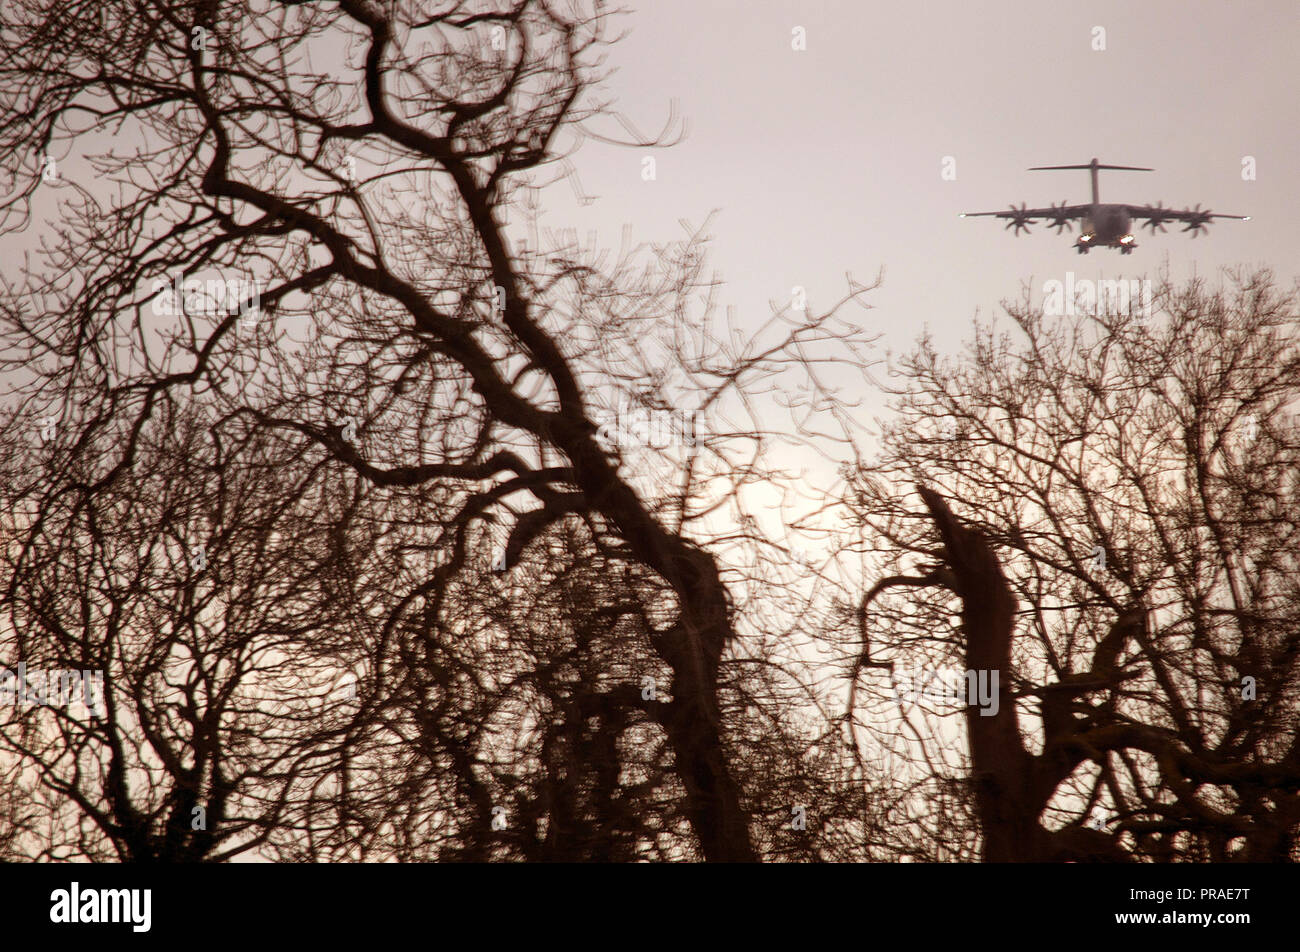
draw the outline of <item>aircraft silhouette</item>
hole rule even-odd
[[[995,212],[963,213],[959,217],[974,217],[987,216],[1008,219],[1007,228],[1014,228],[1017,235],[1041,218],[1049,221],[1048,227],[1055,227],[1058,233],[1071,227],[1071,221],[1079,220],[1081,233],[1075,244],[1078,253],[1085,254],[1093,247],[1117,247],[1122,254],[1130,254],[1136,245],[1131,228],[1134,219],[1145,219],[1141,225],[1166,232],[1165,222],[1174,221],[1183,222],[1194,238],[1216,218],[1250,220],[1250,216],[1220,214],[1201,209],[1199,202],[1194,209],[1177,210],[1165,208],[1163,203],[1142,206],[1101,202],[1099,197],[1098,170],[1155,171],[1149,168],[1101,164],[1095,156],[1089,164],[1035,167],[1029,170],[1089,170],[1091,174],[1092,198],[1091,203],[1070,205],[1063,200],[1059,205],[1030,209],[1023,202],[1018,210],[1013,203],[1009,211]]]

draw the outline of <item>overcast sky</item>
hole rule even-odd
[[[805,285],[815,307],[843,294],[845,270],[864,282],[884,267],[885,283],[862,318],[897,348],[910,342],[925,324],[956,348],[977,309],[988,316],[1032,278],[1036,299],[1048,279],[1143,276],[1168,263],[1175,279],[1235,263],[1271,265],[1288,285],[1298,272],[1300,104],[1300,5],[1290,0],[1246,4],[1174,2],[1058,4],[1010,3],[713,2],[654,0],[622,19],[631,34],[611,52],[608,89],[621,111],[644,133],[661,128],[674,97],[690,128],[685,143],[657,155],[657,181],[641,182],[641,153],[586,143],[574,159],[584,188],[600,200],[556,217],[615,239],[623,223],[632,223],[641,241],[681,237],[680,217],[697,223],[716,207],[712,260],[728,283],[724,298],[757,326],[771,298],[788,299],[791,285]],[[1016,239],[997,219],[958,219],[959,212],[1088,200],[1087,172],[1026,172],[1028,166],[1083,163],[1095,156],[1108,163],[1155,167],[1155,172],[1102,172],[1102,200],[1190,207],[1254,216],[1253,222],[1219,222],[1195,240],[1175,223],[1165,235],[1141,230],[1138,250],[1127,259],[1106,248],[1083,258],[1072,249],[1077,230],[1059,236],[1040,225]],[[957,181],[941,179],[943,156],[956,158]],[[1242,181],[1244,156],[1256,157],[1257,181]],[[806,52],[790,48],[795,26],[806,29]],[[1105,52],[1091,49],[1096,26],[1105,28]]]
[[[670,149],[626,149],[587,140],[571,159],[591,204],[579,205],[567,184],[547,189],[543,205],[548,226],[596,229],[601,246],[618,248],[625,224],[638,242],[682,239],[681,218],[699,225],[714,209],[710,260],[726,283],[720,301],[734,307],[740,325],[757,328],[769,315],[768,301],[788,301],[792,285],[804,286],[815,311],[846,293],[845,271],[867,283],[883,268],[885,285],[867,298],[875,309],[843,312],[884,337],[880,348],[907,349],[926,325],[947,350],[959,348],[975,315],[991,316],[1028,281],[1037,300],[1048,279],[1153,276],[1166,262],[1175,280],[1232,264],[1271,265],[1287,285],[1299,274],[1300,69],[1300,4],[1290,0],[1236,4],[1166,0],[1140,3],[903,3],[647,0],[612,24],[629,35],[609,50],[605,96],[633,126],[650,135],[662,127],[673,103],[688,126],[684,142]],[[1079,257],[1072,248],[1078,230],[1058,235],[1041,224],[1017,238],[996,219],[960,219],[959,212],[1088,200],[1087,172],[1029,172],[1028,166],[1085,163],[1094,155],[1109,163],[1155,167],[1155,172],[1102,172],[1102,200],[1207,208],[1254,217],[1250,222],[1221,221],[1194,241],[1176,222],[1162,235],[1139,229],[1138,250],[1127,258],[1107,248]],[[5,241],[30,250],[43,232],[34,229]],[[90,174],[70,155],[65,175],[85,181]],[[642,159],[656,157],[656,181],[642,181]],[[1245,156],[1255,158],[1256,181],[1241,177]],[[627,134],[607,118],[594,126],[607,134]],[[864,423],[882,402],[869,390]],[[955,161],[956,181],[941,176],[947,156]],[[1105,51],[1094,51],[1096,27],[1104,28]],[[796,27],[801,28],[807,49],[791,48]]]

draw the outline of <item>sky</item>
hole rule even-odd
[[[1025,281],[1039,300],[1046,280],[1153,277],[1166,264],[1175,280],[1236,264],[1271,266],[1288,286],[1296,276],[1300,195],[1294,171],[1300,167],[1300,76],[1294,52],[1300,44],[1300,7],[1288,0],[1243,4],[1188,2],[1044,4],[1026,2],[873,4],[656,0],[621,18],[628,36],[610,50],[606,91],[624,117],[644,134],[662,129],[673,101],[687,125],[685,141],[669,150],[620,149],[587,140],[572,158],[583,190],[598,199],[584,207],[552,190],[548,206],[559,221],[616,238],[622,224],[633,224],[641,241],[682,238],[681,217],[698,224],[713,210],[711,260],[743,325],[756,327],[769,315],[769,299],[788,300],[792,286],[803,285],[814,308],[824,306],[846,290],[845,272],[866,283],[883,268],[884,284],[860,313],[863,325],[884,335],[882,347],[905,348],[926,326],[953,351],[969,334],[972,317],[997,315],[1000,300],[1019,297]],[[1088,172],[1027,172],[1029,166],[1087,163],[1095,155],[1104,163],[1154,167],[1155,172],[1102,172],[1101,200],[1202,207],[1253,217],[1251,222],[1222,221],[1194,240],[1176,224],[1152,237],[1143,229],[1131,257],[1106,248],[1081,257],[1072,248],[1078,230],[1058,236],[1041,224],[1017,239],[997,219],[959,219],[959,212],[1088,200]],[[656,180],[642,181],[641,158],[656,156]],[[806,50],[791,49],[796,26],[804,28]],[[955,160],[955,182],[940,175],[947,156]],[[1254,157],[1255,180],[1243,180],[1243,159]],[[601,131],[621,134],[620,125],[606,120]]]
[[[742,328],[758,329],[797,284],[818,312],[846,293],[846,272],[864,284],[883,274],[883,285],[866,297],[870,310],[848,305],[841,314],[881,337],[878,356],[908,349],[926,329],[948,353],[960,351],[975,317],[997,317],[1002,300],[1019,298],[1026,283],[1038,301],[1048,280],[1153,277],[1166,266],[1174,279],[1215,274],[1223,265],[1272,266],[1286,285],[1295,280],[1300,216],[1299,70],[1300,8],[1291,0],[1238,4],[1187,2],[1039,4],[1029,2],[864,4],[840,0],[795,1],[653,0],[615,16],[613,28],[627,35],[608,49],[603,96],[619,114],[591,121],[593,131],[627,137],[629,127],[651,136],[674,114],[682,120],[683,141],[669,148],[615,147],[587,138],[569,158],[586,203],[564,182],[544,190],[545,224],[596,233],[601,246],[617,248],[626,225],[637,243],[686,238],[681,222],[710,223],[709,262],[725,283],[718,299]],[[1194,240],[1175,223],[1162,235],[1141,230],[1133,256],[1102,248],[1083,258],[1073,251],[1077,231],[1057,235],[1041,224],[1017,238],[998,219],[960,218],[958,213],[1088,199],[1087,172],[1031,172],[1028,166],[1085,163],[1095,155],[1107,163],[1154,167],[1154,172],[1102,172],[1102,200],[1204,207],[1253,217],[1250,222],[1222,221]],[[849,376],[862,390],[859,423],[887,414],[884,395]],[[646,157],[655,158],[655,180],[642,178]],[[1255,178],[1242,178],[1245,158],[1253,159]],[[565,132],[556,144],[566,150],[577,140]],[[18,243],[37,241],[36,228]]]
[[[546,224],[597,232],[601,245],[618,248],[625,224],[638,242],[683,239],[682,219],[698,225],[710,217],[710,263],[726,284],[719,303],[734,307],[739,325],[757,329],[798,284],[816,311],[847,291],[846,272],[865,284],[883,272],[883,286],[866,297],[871,310],[848,307],[843,314],[882,336],[881,349],[906,350],[927,327],[944,349],[958,350],[976,314],[988,319],[1027,282],[1038,300],[1048,280],[1152,277],[1165,265],[1176,280],[1237,264],[1272,266],[1286,285],[1295,280],[1300,238],[1300,69],[1300,7],[1292,0],[1235,4],[1172,0],[1075,4],[926,2],[876,5],[837,0],[796,3],[773,0],[653,0],[615,15],[612,28],[627,35],[608,49],[609,76],[600,92],[631,127],[653,135],[675,110],[686,126],[683,141],[669,149],[624,148],[586,139],[569,160],[590,203],[579,203],[568,183],[545,189]],[[1154,167],[1155,172],[1102,172],[1102,200],[1204,207],[1253,217],[1249,222],[1222,221],[1194,240],[1174,223],[1164,235],[1140,229],[1136,253],[1124,258],[1106,248],[1081,257],[1072,249],[1078,230],[1059,235],[1040,224],[1017,238],[996,218],[960,218],[958,213],[1088,199],[1087,172],[1030,172],[1029,166],[1085,163],[1095,155],[1106,163]],[[627,136],[625,125],[608,116],[590,123],[601,134]],[[656,179],[642,178],[645,157],[655,157]],[[1244,158],[1254,158],[1255,179],[1242,180]],[[556,144],[567,149],[576,139],[565,132]],[[947,160],[956,180],[942,176]]]
[[[787,301],[794,285],[802,286],[817,309],[846,291],[845,272],[867,284],[882,270],[884,285],[868,297],[872,310],[845,310],[897,352],[928,328],[949,352],[959,349],[975,316],[991,317],[1027,283],[1037,298],[1048,280],[1151,277],[1165,265],[1176,280],[1237,264],[1271,266],[1286,285],[1300,273],[1299,105],[1300,5],[1293,0],[1263,0],[1249,4],[1176,0],[1047,4],[1030,2],[866,4],[849,0],[647,0],[619,19],[628,36],[609,50],[605,95],[631,126],[653,134],[674,111],[685,121],[685,140],[667,149],[615,148],[588,139],[570,159],[590,204],[577,202],[567,185],[547,190],[547,224],[596,231],[614,248],[626,224],[639,242],[683,239],[681,218],[700,225],[711,213],[711,262],[726,283],[720,301],[734,307],[740,326],[758,328],[769,316],[769,300]],[[1123,258],[1109,249],[1076,256],[1071,233],[1058,236],[1041,225],[1016,238],[998,220],[958,218],[959,213],[1087,199],[1085,172],[1029,172],[1028,166],[1085,163],[1095,155],[1106,163],[1155,167],[1155,171],[1102,173],[1102,200],[1193,206],[1252,216],[1251,222],[1219,222],[1195,241],[1174,224],[1165,235],[1140,232],[1136,254]],[[35,230],[5,246],[8,254],[40,240]],[[592,125],[606,134],[625,134],[623,125],[608,118]],[[646,156],[656,158],[655,180],[641,177]],[[1245,158],[1253,158],[1255,179],[1242,179]],[[949,157],[957,170],[952,182],[942,176]]]

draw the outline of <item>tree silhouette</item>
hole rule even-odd
[[[1295,295],[1279,292],[1267,272],[1232,276],[1226,288],[1159,286],[1157,318],[1110,315],[1048,320],[1027,302],[1009,308],[1021,341],[982,325],[964,361],[942,361],[927,340],[901,367],[901,419],[889,426],[881,463],[858,477],[852,505],[901,570],[866,608],[875,659],[900,662],[927,642],[962,668],[1008,671],[997,715],[966,707],[968,788],[988,860],[1116,859],[1295,860],[1300,836],[1300,747],[1296,743],[1297,639],[1300,598],[1295,551],[1300,354],[1295,350]],[[925,509],[917,512],[897,487],[918,484]],[[907,611],[902,587],[925,598],[922,612]],[[960,601],[960,627],[944,624],[952,596]],[[938,436],[944,419],[956,420],[957,440]]]
[[[766,460],[784,432],[756,421],[765,381],[806,368],[830,344],[848,353],[863,339],[828,313],[777,314],[752,340],[716,332],[714,282],[704,269],[702,228],[667,246],[609,254],[561,235],[544,247],[526,241],[547,169],[566,166],[560,130],[582,129],[606,112],[597,95],[607,18],[524,1],[501,9],[342,1],[339,5],[216,3],[63,8],[34,1],[5,9],[2,142],[23,164],[6,185],[5,228],[49,228],[58,235],[3,296],[6,372],[15,383],[5,422],[7,492],[19,517],[6,559],[6,641],[18,657],[104,669],[110,689],[105,720],[37,709],[16,712],[2,743],[19,771],[36,769],[63,828],[36,838],[40,855],[219,861],[250,850],[286,859],[626,859],[649,856],[747,862],[769,854],[806,857],[828,848],[821,825],[790,837],[791,798],[821,787],[828,810],[861,815],[810,744],[827,727],[789,714],[818,692],[796,658],[774,654],[763,633],[742,638],[735,592],[764,585],[770,542],[745,520],[752,488],[784,478]],[[667,413],[672,439],[652,436]],[[724,567],[718,553],[749,553]]]
[[[678,135],[614,140],[600,86],[612,15],[526,0],[502,6],[384,2],[87,4],[21,0],[0,12],[0,146],[16,160],[0,177],[0,227],[29,253],[0,265],[2,359],[0,659],[43,671],[104,671],[104,710],[18,702],[0,710],[0,777],[0,854],[6,858],[214,862],[249,856],[295,861],[984,860],[1276,860],[1297,858],[1297,475],[1295,300],[1264,275],[1238,275],[1228,289],[1162,284],[1158,317],[1045,318],[1027,303],[1010,308],[1019,342],[981,326],[965,358],[945,361],[926,338],[893,376],[896,405],[872,460],[853,387],[876,387],[867,333],[838,314],[872,289],[857,283],[823,312],[799,289],[763,323],[732,324],[707,266],[708,220],[676,241],[604,247],[551,225],[545,208],[585,136],[653,151]],[[891,698],[884,679],[927,664],[998,673],[995,712],[967,702],[960,724]],[[842,484],[818,485],[809,461],[841,463]]]

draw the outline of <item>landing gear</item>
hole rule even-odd
[[[1084,255],[1088,254],[1089,250],[1089,246],[1084,243],[1080,243],[1075,246],[1078,254]]]
[[[1137,247],[1135,244],[1130,243],[1122,245],[1121,246],[1120,250],[1122,255],[1127,255],[1132,253],[1133,249]]]

